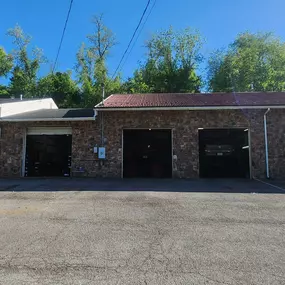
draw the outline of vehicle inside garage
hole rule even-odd
[[[132,130],[123,130],[123,176],[127,178],[135,177],[152,178],[172,178],[172,139],[171,130],[161,129],[132,129]]]
[[[70,176],[71,157],[72,137],[71,135],[27,135],[26,144],[25,176],[32,177],[38,176],[47,177],[63,177]]]
[[[248,129],[199,129],[199,155],[200,177],[205,178],[250,178],[249,159],[249,148]]]

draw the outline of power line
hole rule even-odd
[[[65,34],[65,33],[69,19],[69,18],[71,11],[73,3],[74,0],[71,0],[70,3],[69,9],[67,15],[65,23],[62,34],[60,42],[57,53],[56,57],[52,71],[53,74],[58,60],[58,59],[62,45]]]
[[[122,56],[118,65],[112,77],[113,78],[114,78],[116,74],[119,69],[122,62],[126,54],[127,53],[130,46],[139,28],[145,15],[148,8],[150,4],[151,0],[148,0],[147,4],[143,12],[139,22],[133,34],[125,51]]]
[[[145,25],[148,20],[149,16],[150,16],[155,5],[157,0],[154,0],[154,2],[144,22],[134,42],[127,56],[120,69],[121,71],[123,67],[127,61],[137,41],[140,36],[140,35],[143,30]]]

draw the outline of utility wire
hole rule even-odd
[[[70,3],[69,9],[67,15],[65,23],[62,34],[60,42],[57,53],[56,57],[52,71],[53,74],[58,60],[58,59],[62,45],[65,34],[65,33],[69,19],[69,18],[71,11],[73,3],[74,0],[71,0]]]
[[[148,0],[147,4],[143,12],[139,22],[133,34],[125,51],[122,56],[118,65],[112,77],[114,79],[115,76],[120,67],[121,64],[130,47],[135,36],[141,24],[143,19],[150,4],[151,0]]]
[[[134,42],[132,46],[123,63],[121,66],[120,70],[120,72],[127,61],[137,41],[140,36],[140,35],[143,30],[145,25],[148,20],[148,19],[150,16],[155,5],[157,0],[154,0],[154,2],[144,22]]]

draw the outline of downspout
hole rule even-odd
[[[104,138],[104,112],[101,111],[100,114],[101,112],[101,147],[104,147],[104,141],[105,143]],[[102,84],[102,105],[104,108],[105,92],[105,86],[106,85]],[[102,168],[104,164],[104,160],[102,159],[101,158],[99,165],[100,165],[100,169]]]
[[[265,144],[265,153],[266,169],[266,176],[268,180],[270,178],[269,167],[268,149],[268,143],[267,126],[267,115],[270,111],[270,108],[268,108],[268,109],[264,114],[264,128]]]
[[[97,110],[93,109],[94,113],[93,119],[96,120],[97,114]]]
[[[103,148],[104,144],[104,123],[103,112],[101,112],[101,145]],[[104,107],[105,93],[105,87],[103,83],[102,85],[102,107]]]

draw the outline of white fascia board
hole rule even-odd
[[[285,109],[285,105],[282,105],[278,106],[213,106],[189,107],[142,107],[138,108],[134,107],[127,108],[129,107],[115,108],[109,107],[95,108],[95,110],[100,111],[173,111],[178,110],[176,111],[199,110],[232,110],[253,109],[269,109],[267,108],[276,109]]]
[[[33,119],[29,118],[25,119],[15,118],[1,118],[0,121],[5,122],[37,122],[60,121],[94,121],[95,119],[95,117],[85,117],[81,118],[43,118]]]
[[[96,105],[95,104],[95,108],[102,106],[102,103],[103,105],[105,101],[113,96],[115,94],[113,94],[109,96],[102,101],[100,102]]]

